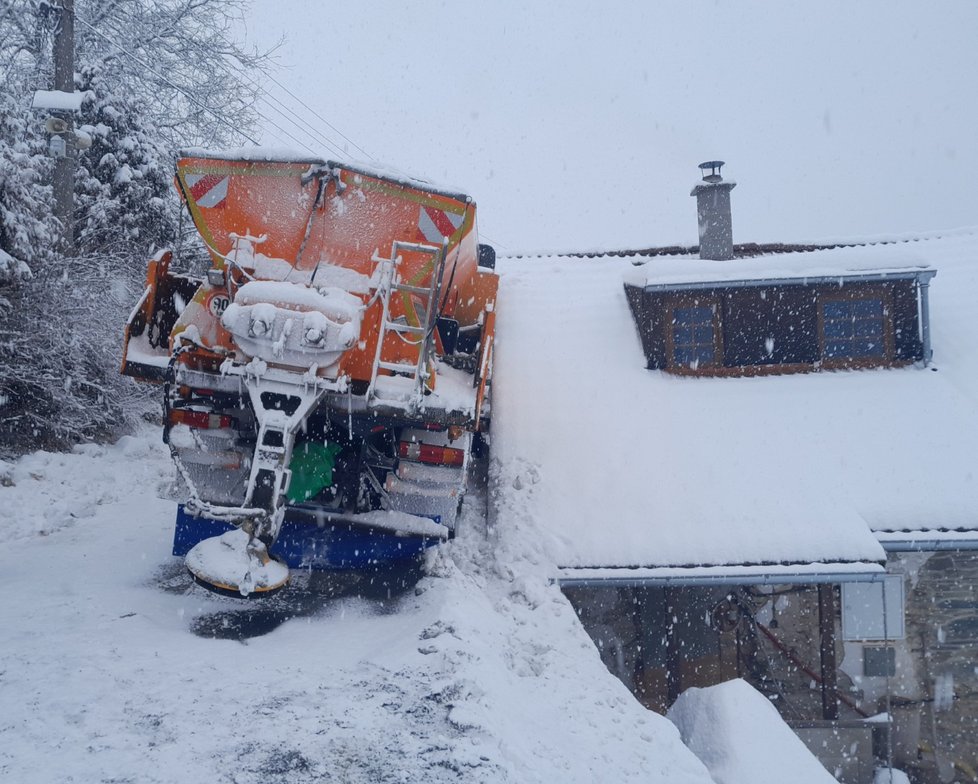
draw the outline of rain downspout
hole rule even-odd
[[[918,287],[920,299],[920,316],[921,336],[923,356],[923,363],[925,367],[931,362],[933,354],[931,344],[931,340],[929,318],[929,277],[920,277],[918,280]]]

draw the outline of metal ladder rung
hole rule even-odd
[[[379,368],[408,374],[412,376],[416,376],[417,366],[413,364],[387,362],[381,361],[376,364]]]
[[[406,334],[424,335],[426,331],[423,327],[396,323],[388,323],[387,328],[388,331]]]
[[[431,292],[431,288],[427,286],[422,287],[405,284],[395,284],[391,287],[397,291],[422,295],[429,295]]]

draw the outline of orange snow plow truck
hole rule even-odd
[[[367,570],[402,563],[454,534],[474,443],[488,425],[497,281],[494,249],[477,241],[475,204],[468,196],[416,180],[356,166],[256,149],[231,153],[185,150],[178,159],[175,183],[213,262],[202,280],[170,272],[171,252],[160,252],[149,263],[146,288],[126,324],[122,373],[163,385],[164,434],[187,492],[177,511],[174,548],[200,583],[244,595],[277,589],[287,582],[290,568]]]

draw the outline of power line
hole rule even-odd
[[[330,123],[317,112],[306,104],[289,89],[275,78],[271,73],[266,71],[265,75],[295,100],[332,130],[338,134],[351,145],[371,160],[375,159],[364,148],[357,144]]]
[[[212,109],[196,99],[181,87],[152,69],[143,61],[130,51],[114,40],[100,31],[95,29],[91,24],[84,22],[87,26],[99,35],[112,43],[124,53],[145,67],[148,71],[172,86],[197,105],[201,107],[243,136],[254,144],[258,145],[258,141],[242,131],[237,126],[232,124]],[[289,131],[269,117],[256,107],[252,107],[256,114],[291,140],[313,155],[318,157],[319,153]],[[272,135],[280,141],[284,141],[281,136],[272,131]],[[118,35],[119,31],[113,27],[109,29]]]
[[[236,78],[242,78],[256,89],[256,99],[264,101],[271,111],[278,114],[280,119],[290,123],[300,132],[305,134],[316,144],[322,145],[338,155],[344,155],[338,145],[326,136],[321,134],[311,125],[289,107],[277,99],[265,90],[258,81],[245,72],[234,71],[226,59],[218,58],[211,62],[226,73]],[[263,119],[277,128],[311,152],[315,152],[259,109],[255,108],[255,112]],[[272,100],[279,104],[296,119],[284,115],[273,105]],[[111,18],[110,30],[117,35],[122,34],[118,27],[113,25],[119,21]],[[217,35],[230,46],[235,46],[218,32]],[[109,17],[103,21],[110,22]]]
[[[258,141],[242,130],[236,125],[196,98],[192,94],[152,68],[143,60],[116,41],[80,17],[77,20],[87,27],[93,32],[113,45],[159,79],[172,87],[193,103],[242,136],[249,141],[258,146]],[[256,113],[263,119],[314,156],[320,155],[305,143],[259,110],[255,109]]]
[[[278,86],[304,108],[364,155],[371,160],[375,160],[366,150],[351,139],[296,95],[287,87],[278,80],[273,74],[266,70],[263,72],[266,77]],[[233,46],[233,43],[226,38],[219,30],[215,33],[226,43]]]
[[[93,26],[80,16],[76,16],[76,20],[96,34],[115,46],[123,53],[145,68],[149,72],[178,91],[194,104],[213,116],[217,120],[256,145],[259,143],[233,123],[197,99],[188,92],[153,69],[146,63],[134,54]]]
[[[258,91],[258,98],[266,103],[272,111],[278,111],[281,117],[286,120],[305,133],[316,142],[322,144],[336,154],[340,156],[345,155],[339,145],[328,137],[320,132],[291,108],[262,87],[257,80],[242,72],[234,75],[244,79]],[[291,116],[290,118],[284,115],[276,108],[275,103]],[[229,73],[233,73],[225,60],[221,64]]]

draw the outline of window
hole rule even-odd
[[[842,301],[829,301],[822,304],[824,344],[823,357],[828,358],[840,358],[885,357],[884,332],[884,305],[882,299],[871,298],[869,299]]]
[[[842,584],[842,622],[843,640],[865,640],[902,639],[904,635],[904,584],[902,575],[887,575],[882,582],[863,583],[853,582]]]
[[[695,301],[688,304],[677,305],[671,309],[671,324],[669,345],[670,364],[675,367],[694,369],[718,364],[719,348],[717,344],[717,309],[715,304]]]
[[[877,287],[846,293],[822,294],[819,299],[819,315],[821,342],[821,358],[826,364],[840,366],[855,364],[876,365],[892,361],[894,353],[892,319],[888,291]]]
[[[772,374],[904,365],[924,357],[919,300],[915,280],[852,280],[842,277],[834,279],[770,281],[762,285],[706,284],[695,288],[643,291],[625,285],[628,301],[637,322],[649,369],[665,369],[680,375],[728,376]]]
[[[863,676],[875,677],[896,676],[896,652],[893,646],[865,646],[863,650]]]

